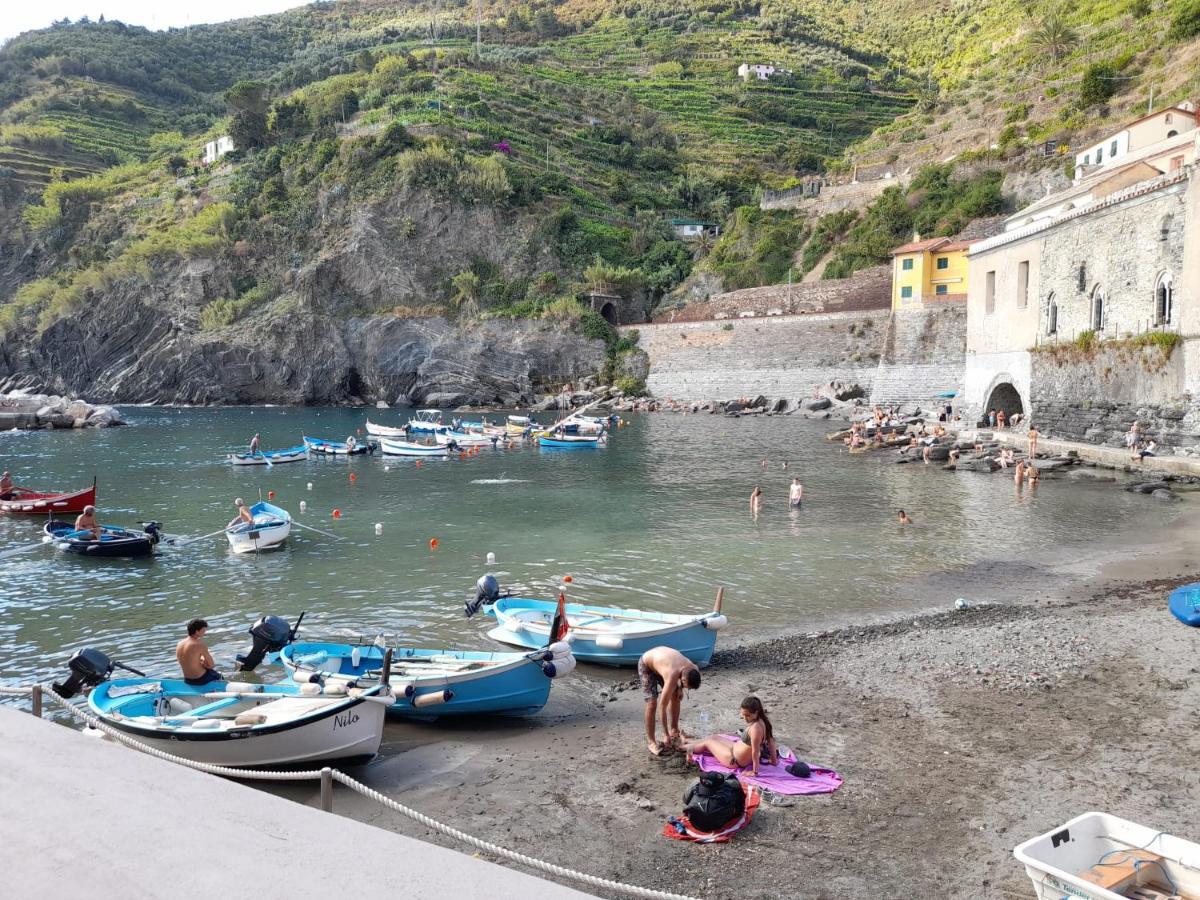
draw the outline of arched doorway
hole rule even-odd
[[[1103,291],[1098,287],[1093,290],[1091,324],[1092,330],[1099,333],[1103,331],[1105,322],[1105,299]]]
[[[600,315],[611,325],[616,326],[618,323],[618,315],[615,305],[611,302],[605,302],[601,307],[599,311]]]
[[[1025,412],[1020,395],[1016,388],[1009,382],[1004,382],[995,386],[989,396],[984,408],[985,419],[988,412],[993,411],[999,412],[1003,410],[1007,419],[1011,421],[1014,414]]]
[[[1171,325],[1173,310],[1173,280],[1170,272],[1163,272],[1159,277],[1155,292],[1155,325]]]

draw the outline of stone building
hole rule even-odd
[[[963,400],[968,416],[978,416],[993,408],[1030,415],[1044,432],[1062,438],[1115,443],[1135,419],[1169,445],[1190,445],[1200,441],[1200,378],[1200,185],[1196,170],[1200,131],[1193,126],[1183,133],[1137,145],[1126,141],[1110,163],[1087,172],[1070,188],[1051,195],[1010,217],[1003,233],[971,245],[968,256],[967,345]],[[1173,107],[1173,116],[1190,111]]]

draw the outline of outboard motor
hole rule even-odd
[[[250,627],[249,632],[253,639],[251,651],[246,654],[239,654],[236,658],[240,671],[253,671],[262,661],[266,654],[278,652],[294,640],[295,634],[303,618],[302,612],[294,629],[284,618],[271,615],[261,617]]]
[[[476,584],[475,597],[465,603],[465,614],[469,618],[479,611],[485,605],[493,603],[500,597],[500,588],[497,580],[492,574],[486,574],[479,578]]]
[[[106,654],[92,648],[84,648],[74,652],[67,663],[71,673],[63,683],[53,683],[53,688],[63,699],[68,699],[79,693],[81,689],[96,687],[108,679],[116,665]]]
[[[144,531],[151,540],[152,545],[157,545],[162,539],[162,523],[155,521],[151,521],[143,524]]]

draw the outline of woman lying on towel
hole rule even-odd
[[[771,723],[759,698],[752,695],[743,700],[740,707],[740,713],[747,726],[740,737],[733,739],[717,734],[687,745],[688,761],[692,763],[694,754],[707,752],[722,764],[735,768],[751,767],[750,775],[757,776],[760,760],[776,766],[778,759],[778,750]]]

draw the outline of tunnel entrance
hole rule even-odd
[[[993,389],[983,409],[985,419],[989,411],[1004,412],[1007,419],[1011,422],[1014,415],[1025,412],[1020,395],[1016,388],[1010,383],[1005,382],[998,385]]]

